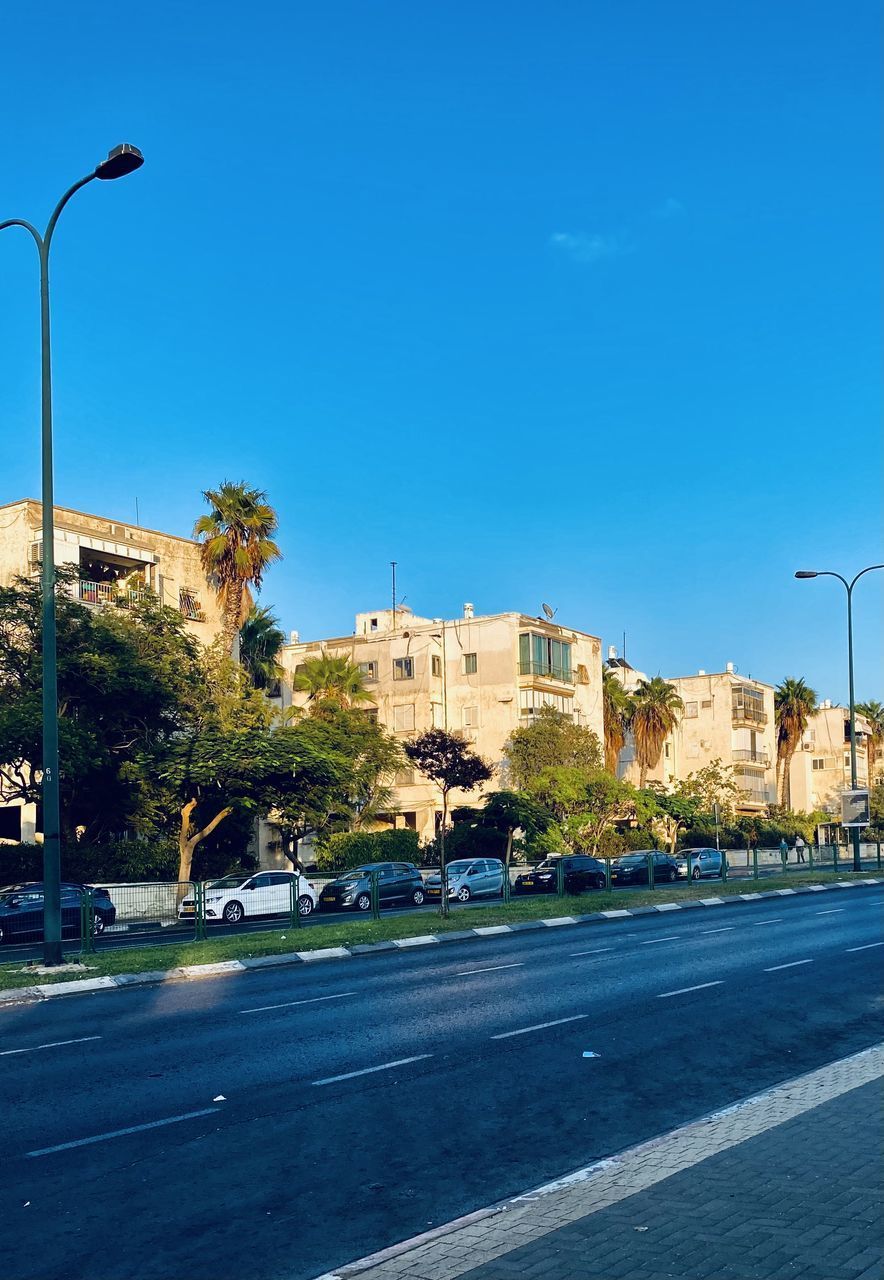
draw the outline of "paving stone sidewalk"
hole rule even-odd
[[[834,1280],[884,1280],[884,1046],[877,1046],[783,1085],[544,1188],[336,1272],[340,1280],[565,1280]]]

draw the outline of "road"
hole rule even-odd
[[[0,1211],[6,1223],[2,1271],[7,1280],[215,1277],[219,1280],[301,1280],[556,1176],[884,1038],[882,887],[792,897],[515,935],[207,981],[103,993],[5,1009],[0,1016],[0,1077],[5,1125]]]

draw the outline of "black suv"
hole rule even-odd
[[[6,887],[0,891],[0,942],[26,942],[43,940],[44,888],[40,881]],[[63,882],[60,887],[61,925],[63,935],[79,937],[81,926],[81,903],[83,891],[91,886]],[[92,889],[95,933],[100,934],[106,926],[112,925],[116,918],[116,909],[105,888]]]
[[[371,907],[371,873],[377,874],[379,904],[383,906],[407,902],[419,907],[426,900],[421,873],[413,863],[380,862],[362,866],[345,873],[322,888],[319,897],[320,910],[346,910],[369,911]]]
[[[679,878],[678,862],[675,858],[667,854],[652,850],[646,850],[625,855],[613,861],[611,874],[612,884],[618,885],[629,884],[649,884],[648,858],[653,858],[654,878],[655,883],[666,882],[673,882]]]
[[[588,855],[558,855],[547,858],[530,871],[523,873],[516,878],[513,891],[518,894],[539,893],[555,893],[558,886],[558,867],[561,863],[565,891],[574,894],[593,889],[605,889],[606,877],[604,863]]]

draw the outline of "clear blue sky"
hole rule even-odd
[[[53,249],[57,500],[107,515],[151,526],[189,534],[205,486],[242,477],[265,488],[279,512],[285,561],[268,576],[263,599],[306,638],[349,632],[356,609],[385,606],[391,559],[399,561],[400,590],[418,613],[455,615],[467,599],[481,612],[558,607],[560,620],[618,643],[625,629],[633,664],[668,676],[735,664],[765,681],[803,674],[823,696],[846,699],[844,593],[835,581],[794,582],[797,566],[854,570],[883,558],[881,528],[878,4],[873,0],[709,0],[377,1],[122,5],[50,3],[6,9],[0,66],[4,113],[0,215],[45,220],[58,194],[123,138],[143,148],[147,164],[128,180],[89,187],[67,209]],[[39,494],[36,255],[23,232],[0,236],[0,499]],[[857,697],[882,697],[882,572],[857,588]]]

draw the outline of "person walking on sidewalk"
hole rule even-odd
[[[800,863],[805,863],[805,857],[804,853],[805,847],[805,843],[801,835],[797,834],[795,841],[795,848],[797,861]]]
[[[779,850],[784,869],[788,860],[788,845],[784,836],[780,841]]]

